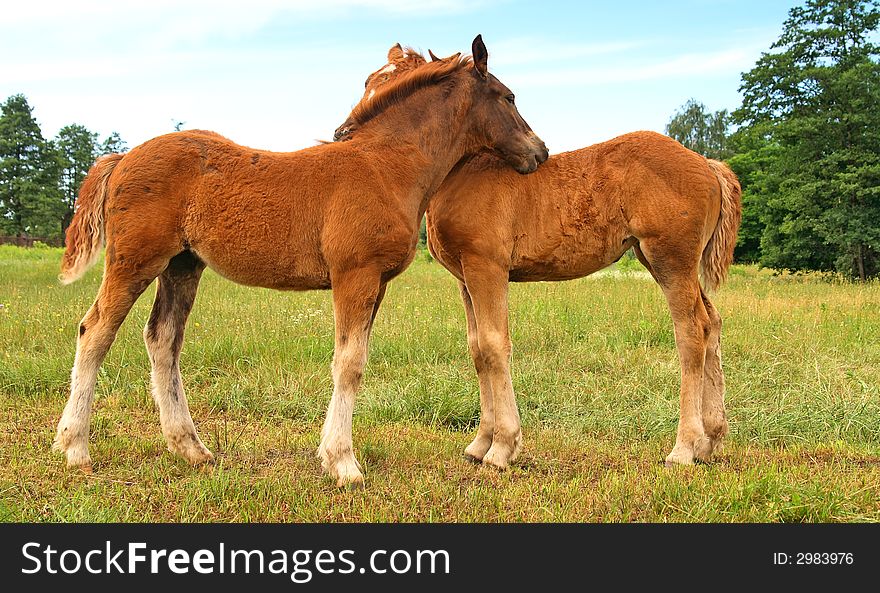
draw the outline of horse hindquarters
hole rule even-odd
[[[142,187],[137,191],[124,171],[112,174],[124,157],[113,155],[98,161],[84,183],[78,201],[77,211],[68,233],[68,246],[62,265],[62,281],[66,283],[78,279],[95,259],[105,236],[107,243],[103,278],[96,300],[81,322],[71,383],[71,393],[59,423],[53,447],[65,453],[70,466],[89,467],[88,438],[90,418],[98,369],[114,341],[118,330],[134,303],[152,281],[167,267],[170,260],[183,249],[180,230],[177,223],[182,213],[169,206],[163,195],[149,195],[149,188]]]

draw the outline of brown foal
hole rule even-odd
[[[504,469],[521,448],[521,427],[510,374],[511,345],[508,326],[508,283],[512,281],[555,281],[582,277],[615,263],[630,247],[661,287],[669,305],[681,367],[680,414],[676,443],[666,459],[667,465],[708,461],[728,431],[724,401],[724,380],[720,354],[721,318],[705,292],[720,287],[731,263],[741,216],[741,190],[734,173],[723,163],[702,157],[666,136],[651,132],[635,132],[592,146],[552,156],[534,175],[517,176],[491,151],[464,158],[443,183],[427,210],[428,245],[431,252],[459,281],[467,319],[468,344],[479,379],[481,416],[477,435],[465,450],[472,459]],[[388,54],[389,64],[368,77],[364,99],[427,62],[420,54],[395,45]],[[351,116],[336,132],[336,140],[356,140],[360,130]],[[432,63],[443,63],[453,58],[439,60],[431,53]]]
[[[354,400],[367,359],[369,334],[388,281],[403,271],[413,259],[421,220],[430,199],[451,169],[465,156],[487,148],[495,149],[522,174],[534,171],[547,157],[546,148],[507,99],[511,92],[487,71],[487,51],[479,35],[472,44],[473,56],[428,64],[403,75],[361,104],[352,116],[359,127],[358,139],[342,144],[329,144],[289,153],[276,153],[240,146],[212,132],[188,131],[157,137],[124,154],[99,158],[82,185],[62,264],[61,279],[65,284],[76,280],[96,261],[101,246],[106,243],[104,275],[96,300],[80,324],[70,397],[60,420],[54,444],[71,466],[92,467],[87,444],[96,373],[133,303],[154,279],[159,278],[155,302],[144,335],[152,367],[152,389],[169,449],[196,465],[214,459],[197,434],[183,390],[178,364],[185,326],[205,266],[240,284],[284,290],[333,289],[335,341],[332,371],[334,386],[318,450],[324,468],[340,485],[361,483],[363,478],[352,449],[351,432]]]

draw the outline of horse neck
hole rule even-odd
[[[470,106],[467,85],[458,83],[449,94],[440,83],[420,90],[407,102],[393,106],[375,120],[373,127],[362,130],[363,139],[372,145],[386,147],[395,157],[394,169],[405,174],[418,190],[413,196],[421,199],[419,211],[423,212],[428,200],[436,191],[447,175],[462,158],[475,150],[477,143],[469,132],[466,114]],[[412,121],[419,121],[418,126],[413,126]]]

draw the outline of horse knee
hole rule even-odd
[[[468,348],[477,373],[481,373],[486,367],[484,360],[482,351],[479,344],[479,341],[476,336],[468,336]]]
[[[366,350],[349,344],[348,347],[341,349],[334,354],[334,358],[332,364],[332,372],[336,386],[348,390],[356,388],[360,384],[363,374],[363,370],[366,365]]]
[[[483,364],[487,370],[498,370],[504,368],[508,365],[510,359],[512,348],[510,339],[506,336],[501,334],[494,333],[481,336],[479,342],[479,347]]]

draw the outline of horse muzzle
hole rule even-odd
[[[549,152],[545,144],[536,134],[530,132],[529,141],[529,146],[525,153],[513,158],[507,157],[508,161],[518,173],[527,174],[534,172],[542,164],[549,158]]]

